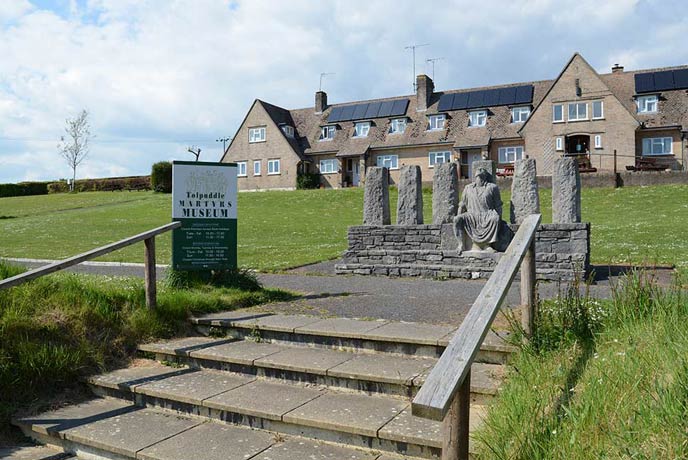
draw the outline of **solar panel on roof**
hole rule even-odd
[[[365,118],[376,118],[378,115],[381,104],[380,102],[369,103],[365,114]]]
[[[654,75],[655,91],[669,90],[673,90],[674,88],[673,71],[662,71],[660,72],[655,72]]]
[[[484,95],[484,91],[480,90],[469,93],[468,98],[467,108],[469,109],[483,106]]]
[[[438,105],[438,111],[447,111],[452,110],[453,104],[454,94],[443,94],[440,98]]]
[[[499,105],[509,105],[514,103],[516,96],[516,87],[508,87],[506,88],[499,88]]]
[[[356,106],[352,105],[353,106],[346,106],[342,107],[342,112],[340,117],[340,121],[348,121],[352,119],[353,113]]]
[[[336,122],[340,121],[341,114],[342,110],[342,107],[334,107],[331,111],[328,117],[328,122],[333,123],[331,122]]]
[[[405,115],[409,103],[409,99],[401,99],[399,100],[395,100],[393,106],[391,116],[396,116]]]
[[[354,106],[354,111],[352,117],[352,119],[360,119],[365,118],[365,115],[368,108],[369,103],[364,103],[366,104],[359,104]]]
[[[513,103],[516,104],[530,103],[532,102],[534,87],[531,85],[520,86],[516,87],[515,99],[514,99]]]
[[[468,105],[468,99],[469,93],[455,93],[452,108],[454,110],[461,110],[465,109]]]
[[[654,74],[652,73],[645,73],[641,74],[634,74],[635,81],[635,85],[636,93],[639,93],[655,91]]]
[[[378,117],[388,117],[392,113],[393,105],[393,101],[385,101],[381,103],[381,107],[379,112],[378,113]]]
[[[688,88],[688,69],[683,69],[679,70],[674,70],[674,81],[675,89],[684,89]]]
[[[484,95],[483,104],[486,107],[499,105],[499,89],[493,89],[484,91]]]

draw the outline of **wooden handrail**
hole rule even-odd
[[[444,422],[444,438],[442,459],[468,459],[468,424],[471,365],[523,261],[521,283],[522,301],[526,302],[524,317],[524,328],[527,334],[531,332],[534,305],[535,261],[534,253],[535,235],[541,220],[541,214],[535,214],[527,217],[520,226],[512,241],[450,342],[412,402],[412,415]]]
[[[156,228],[118,241],[69,258],[46,265],[0,281],[0,289],[9,288],[40,277],[56,272],[136,243],[145,241],[145,258],[144,263],[146,275],[146,297],[147,305],[151,308],[155,306],[155,249],[154,240],[155,236],[182,226],[180,222],[173,222]]]

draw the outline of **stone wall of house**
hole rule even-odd
[[[501,257],[500,253],[478,253],[470,251],[457,253],[457,242],[450,224],[438,225],[386,226],[352,226],[348,232],[348,250],[343,254],[342,262],[335,267],[336,273],[393,276],[414,276],[444,278],[489,278]],[[542,224],[536,234],[536,268],[538,280],[570,280],[587,276],[590,269],[589,263],[590,224],[586,223],[568,224]],[[511,225],[513,230],[517,231],[517,226]]]

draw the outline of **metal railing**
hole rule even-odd
[[[162,226],[118,241],[69,258],[46,265],[0,281],[0,289],[9,288],[40,277],[56,272],[136,243],[143,241],[145,249],[144,256],[144,270],[146,305],[151,309],[156,307],[157,301],[156,276],[155,249],[155,237],[181,226],[181,222],[173,222]]]
[[[526,337],[532,334],[536,303],[535,280],[535,234],[541,220],[541,214],[529,215],[520,226],[512,241],[450,342],[412,402],[412,415],[444,422],[441,430],[443,431],[442,460],[467,460],[469,456],[469,419],[471,366],[480,347],[519,269],[521,270],[521,303],[523,307],[522,324]]]

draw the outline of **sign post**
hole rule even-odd
[[[201,271],[237,269],[237,166],[233,163],[221,163],[173,161],[172,179],[172,220],[181,222],[182,226],[172,231],[172,268],[176,270]]]

